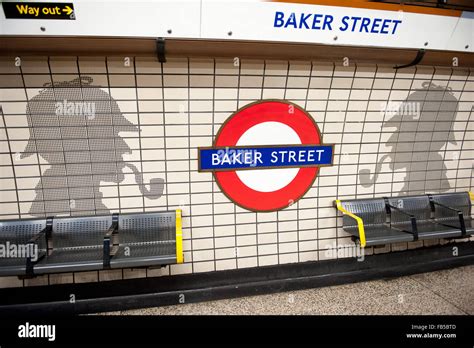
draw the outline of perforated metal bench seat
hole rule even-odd
[[[37,274],[91,270],[103,269],[103,247],[105,235],[112,223],[112,216],[94,216],[90,217],[63,217],[53,218],[52,239],[53,248],[49,255],[45,257],[34,266],[34,273]]]
[[[471,201],[474,200],[474,194],[470,192],[458,192],[454,193],[447,193],[432,195],[431,198],[432,204],[438,209],[435,209],[434,219],[439,223],[456,229],[462,229],[459,214],[451,210],[453,209],[462,212],[463,222],[466,232],[466,234],[470,235],[474,234],[474,221],[471,215],[472,213],[472,206]]]
[[[381,244],[403,242],[408,242],[413,240],[413,237],[408,233],[391,228],[383,225],[377,226],[371,226],[365,228],[365,232],[366,246],[381,245]],[[349,233],[356,238],[359,239],[359,232],[357,228],[345,228],[344,230]]]
[[[474,220],[472,219],[464,219],[464,223],[466,231],[466,234],[471,235],[473,235],[474,233]],[[451,221],[440,221],[440,223],[452,228],[459,229],[460,227],[458,221],[453,220]]]
[[[34,265],[34,274],[37,275],[53,273],[99,270],[103,269],[103,249],[99,246],[94,248],[62,249],[56,250],[49,256],[38,263]]]
[[[407,242],[422,239],[465,237],[474,233],[474,224],[471,215],[471,201],[474,197],[473,193],[465,192],[439,194],[368,199],[350,200],[345,201],[335,200],[335,207],[343,213],[343,229],[352,235],[354,240],[360,243],[362,247],[400,242]]]
[[[173,264],[177,263],[175,243],[165,243],[161,244],[153,243],[148,244],[130,244],[125,246],[121,246],[116,255],[112,256],[110,264],[111,268],[130,268],[146,266],[162,265]],[[129,252],[125,251],[129,248]]]
[[[27,273],[27,265],[26,267],[27,262],[26,258],[2,258],[1,262],[0,263],[0,276],[26,275]]]
[[[96,270],[114,268],[141,267],[182,263],[183,259],[181,218],[181,210],[170,212],[161,212],[126,214],[116,214],[104,216],[59,217],[44,219],[16,220],[8,220],[0,221],[0,245],[16,244],[37,245],[38,257],[0,258],[0,276],[15,275],[26,275],[31,276],[51,273]]]
[[[441,224],[435,223],[428,221],[417,221],[417,226],[419,239],[425,239],[448,238],[453,238],[460,237],[462,233],[460,229],[453,226],[446,226]],[[409,228],[411,226],[408,224],[398,225],[401,227]]]
[[[47,219],[24,219],[22,220],[6,220],[0,221],[0,276],[21,275],[25,275],[31,272],[32,262],[36,261],[46,254],[46,241]]]
[[[181,211],[175,212],[166,212],[135,214],[120,214],[118,222],[118,228],[119,250],[111,257],[110,264],[110,268],[118,268],[173,264],[182,262],[181,231]]]

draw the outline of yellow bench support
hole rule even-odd
[[[361,247],[365,247],[366,246],[366,242],[364,224],[362,218],[359,217],[343,208],[340,200],[335,200],[336,206],[338,210],[356,220],[358,225],[359,236]]]
[[[469,192],[470,199],[473,200],[474,200],[474,193],[473,192]]]
[[[182,232],[182,210],[178,209],[177,211],[176,209],[176,256],[177,262],[178,264],[183,263],[183,253]]]

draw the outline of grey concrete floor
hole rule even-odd
[[[291,315],[295,314],[322,315],[329,314],[336,315],[359,314],[387,315],[392,314],[419,314],[458,315],[474,314],[474,266],[467,266],[458,268],[408,276],[392,279],[371,281],[337,286],[230,299],[197,303],[103,313],[111,315],[247,315]]]

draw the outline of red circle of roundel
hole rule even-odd
[[[265,122],[280,122],[292,128],[298,135],[303,144],[320,144],[321,140],[319,130],[316,124],[308,114],[298,106],[286,101],[260,101],[241,108],[226,121],[217,134],[214,146],[218,147],[235,146],[240,138],[247,130],[256,125]],[[318,167],[300,168],[294,179],[284,187],[278,190],[270,192],[261,192],[250,188],[241,181],[235,171],[213,172],[217,183],[226,196],[240,206],[246,209],[256,211],[275,211],[287,207],[301,198],[312,185],[318,172]]]

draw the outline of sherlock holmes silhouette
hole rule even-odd
[[[37,95],[28,101],[26,111],[30,134],[28,143],[20,158],[38,155],[48,162],[49,168],[44,171],[36,188],[36,196],[28,213],[35,216],[43,216],[63,214],[72,215],[107,214],[111,211],[103,204],[100,189],[101,182],[120,183],[124,180],[123,168],[128,167],[133,171],[137,183],[142,194],[151,199],[157,199],[163,195],[164,179],[154,177],[150,182],[150,189],[146,188],[143,182],[143,176],[133,164],[125,162],[122,156],[127,153],[131,153],[131,149],[120,136],[120,132],[136,132],[140,130],[124,117],[114,99],[107,93],[97,86],[92,85],[93,79],[87,75],[73,80],[44,85],[44,89]]]
[[[384,122],[382,129],[397,127],[385,144],[392,150],[378,160],[374,175],[370,176],[370,171],[366,169],[359,171],[359,179],[362,187],[371,187],[377,182],[383,163],[388,160],[391,171],[400,170],[406,170],[404,185],[400,190],[402,195],[411,194],[419,194],[436,191],[443,192],[451,189],[446,173],[447,169],[443,157],[440,153],[447,143],[457,144],[452,130],[458,108],[458,101],[449,88],[438,86],[430,82],[424,82],[421,88],[411,93],[395,112],[394,116]]]

